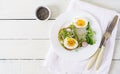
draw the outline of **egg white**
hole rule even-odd
[[[78,28],[85,28],[87,26],[88,22],[89,21],[85,18],[75,18],[73,21],[74,25]],[[77,25],[77,21],[80,20],[80,19],[85,21],[85,25],[83,26],[79,26]]]
[[[68,39],[70,38],[65,38],[64,42],[64,46],[69,49],[73,49],[77,48],[78,44],[78,41],[75,39],[74,38],[75,44],[76,45],[72,46],[67,45]]]

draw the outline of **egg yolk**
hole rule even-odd
[[[73,46],[74,46],[76,42],[75,41],[73,38],[69,38],[67,41],[67,45],[72,47]]]
[[[77,20],[77,25],[80,26],[85,26],[85,21],[80,19],[81,20]]]

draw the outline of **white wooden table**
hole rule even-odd
[[[43,63],[49,47],[49,39],[48,34],[49,36],[49,30],[52,25],[52,24],[57,16],[65,11],[70,1],[71,0],[0,0],[0,74],[51,74],[51,73],[47,71],[47,69],[43,67]],[[116,40],[114,56],[112,61],[112,65],[110,70],[110,74],[119,74],[120,72],[120,30],[120,26],[119,26]],[[42,23],[38,20],[36,20],[35,12],[36,10],[41,4],[46,4],[52,10],[52,14],[51,18],[47,21],[43,23]],[[87,2],[93,3],[93,4],[107,8],[116,10],[116,11],[120,12],[120,1],[118,0],[84,0]]]

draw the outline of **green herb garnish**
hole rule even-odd
[[[90,26],[90,24],[89,21],[86,29],[87,31],[86,37],[87,43],[91,45],[95,44],[95,39],[94,38],[95,30],[94,32]]]

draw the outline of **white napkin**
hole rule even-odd
[[[110,38],[107,42],[106,49],[105,47],[105,52],[102,64],[99,69],[100,70],[96,71],[94,66],[88,71],[85,69],[88,61],[89,59],[81,61],[78,61],[70,60],[62,58],[55,53],[52,47],[52,44],[49,50],[48,54],[45,61],[45,65],[52,73],[53,74],[108,74],[109,72],[110,67],[111,63],[114,50],[115,41],[117,29],[117,26],[116,26],[113,32],[111,37]],[[120,15],[117,12],[103,8],[95,6],[85,2],[77,0],[71,0],[71,1],[66,12],[68,12],[76,10],[82,10],[86,11],[90,13],[99,21],[102,32],[103,33],[104,33],[107,26],[108,25],[109,25],[115,15]]]

